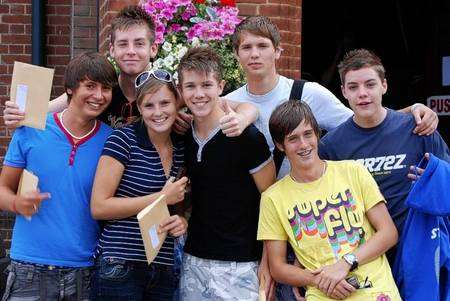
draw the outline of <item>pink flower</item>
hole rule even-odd
[[[173,32],[177,32],[181,31],[181,27],[183,27],[179,24],[175,24],[177,23],[173,24],[170,27],[170,31]]]

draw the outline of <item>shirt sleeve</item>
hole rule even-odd
[[[317,83],[313,82],[306,82],[304,88],[302,98],[310,107],[320,127],[328,131],[332,130],[353,115],[353,112],[342,103],[334,94],[324,87]]]
[[[326,136],[319,141],[318,149],[319,157],[324,160],[336,160],[331,154],[331,149],[330,145],[327,141]]]
[[[434,155],[439,158],[445,161],[450,163],[450,153],[449,149],[447,145],[441,136],[436,130],[432,135],[428,136],[425,136],[426,146],[426,150],[431,152]]]
[[[263,168],[267,164],[272,160],[272,155],[270,151],[269,147],[264,136],[255,126],[252,125],[243,132],[242,138],[244,142],[246,156],[245,157],[246,162],[245,163],[250,174],[254,174]]]
[[[289,239],[282,225],[282,221],[278,215],[275,207],[273,201],[267,194],[263,193],[262,195],[260,207],[259,223],[258,227],[257,238],[259,240],[281,240],[285,241]]]
[[[380,202],[386,202],[378,187],[377,183],[369,172],[366,167],[359,163],[355,163],[356,165],[358,177],[359,185],[361,187],[362,195],[365,211],[366,212],[374,206]]]
[[[130,143],[130,139],[124,131],[123,129],[116,129],[110,135],[105,143],[104,148],[102,152],[102,155],[110,156],[126,166],[129,160],[131,147]]]
[[[25,142],[27,141],[26,136],[26,132],[27,128],[21,127],[16,129],[10,142],[8,148],[4,161],[4,165],[17,168],[25,168],[27,164],[26,155],[26,149]]]

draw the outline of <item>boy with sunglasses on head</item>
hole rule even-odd
[[[155,26],[151,16],[140,6],[128,6],[120,11],[111,23],[110,45],[109,54],[116,62],[120,69],[119,80],[119,85],[113,89],[113,96],[111,104],[108,108],[100,117],[101,120],[115,128],[119,127],[132,121],[139,115],[136,104],[135,79],[138,75],[147,69],[151,68],[151,60],[157,55],[158,47],[155,43]],[[258,114],[257,110],[254,106],[247,104],[232,103],[233,108],[236,112],[232,118],[223,120],[222,128],[229,136],[237,135],[249,124],[256,120]],[[5,125],[9,127],[15,127],[24,117],[24,113],[19,111],[18,106],[10,101],[5,102],[4,118]],[[67,95],[65,94],[50,102],[49,110],[52,112],[58,112],[67,107]]]
[[[0,209],[16,213],[10,256],[11,262],[5,294],[2,300],[89,300],[90,276],[94,260],[93,255],[97,244],[100,227],[91,215],[89,205],[91,192],[96,166],[104,144],[112,129],[96,119],[104,111],[111,101],[113,87],[117,84],[117,78],[113,68],[106,58],[97,53],[85,53],[71,60],[65,72],[65,88],[69,98],[69,107],[60,113],[48,113],[45,131],[22,126],[16,130],[9,145],[0,177]],[[37,176],[39,180],[38,189],[19,195],[17,191],[22,173],[26,170]]]
[[[187,106],[193,114],[192,130],[186,135],[186,166],[191,185],[192,212],[189,222],[182,276],[180,287],[182,300],[258,300],[258,261],[263,256],[259,274],[269,274],[265,257],[262,253],[262,246],[256,240],[260,193],[275,181],[275,171],[273,161],[264,137],[253,125],[248,126],[239,137],[229,138],[220,131],[220,119],[227,114],[227,109],[223,110],[219,104],[219,97],[224,85],[221,75],[220,57],[210,48],[199,47],[189,50],[181,60],[178,69],[180,91]]]

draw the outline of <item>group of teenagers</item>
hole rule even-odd
[[[233,36],[234,51],[246,75],[246,85],[222,97],[221,58],[209,47],[194,47],[187,52],[178,65],[178,84],[166,70],[150,70],[149,63],[156,55],[155,28],[151,17],[140,6],[129,6],[120,12],[111,23],[110,52],[120,69],[119,77],[105,56],[95,53],[85,53],[71,60],[65,72],[65,94],[50,102],[45,131],[22,126],[16,128],[8,149],[0,177],[0,209],[17,214],[13,231],[8,278],[3,300],[257,300],[261,288],[269,299],[288,300],[401,300],[389,266],[395,259],[395,251],[386,252],[397,244],[407,213],[404,201],[411,187],[410,170],[428,151],[449,162],[449,150],[437,131],[437,115],[423,105],[416,104],[399,112],[382,107],[382,97],[387,88],[384,68],[379,58],[371,51],[360,49],[347,52],[339,66],[343,94],[352,110],[346,107],[327,89],[315,82],[303,82],[299,99],[290,99],[292,89],[298,82],[278,74],[275,65],[282,52],[278,28],[266,17],[248,17],[238,25]],[[158,231],[169,233],[154,261],[148,266],[136,214],[163,195],[172,215],[159,225]],[[39,177],[39,189],[18,196],[17,191],[23,169]],[[7,102],[4,117],[6,125],[14,128],[24,115],[13,102]],[[189,189],[189,220],[186,219],[184,199]],[[274,163],[274,153],[280,153],[278,165]],[[321,129],[329,131],[320,141]]]

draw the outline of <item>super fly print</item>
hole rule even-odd
[[[297,245],[300,246],[303,239],[307,237],[315,237],[326,240],[331,248],[336,259],[341,257],[342,247],[347,244],[353,249],[364,242],[363,216],[364,212],[361,210],[357,210],[357,203],[350,189],[344,189],[343,191],[331,194],[323,199],[307,200],[299,200],[293,208],[288,209],[288,219]]]

